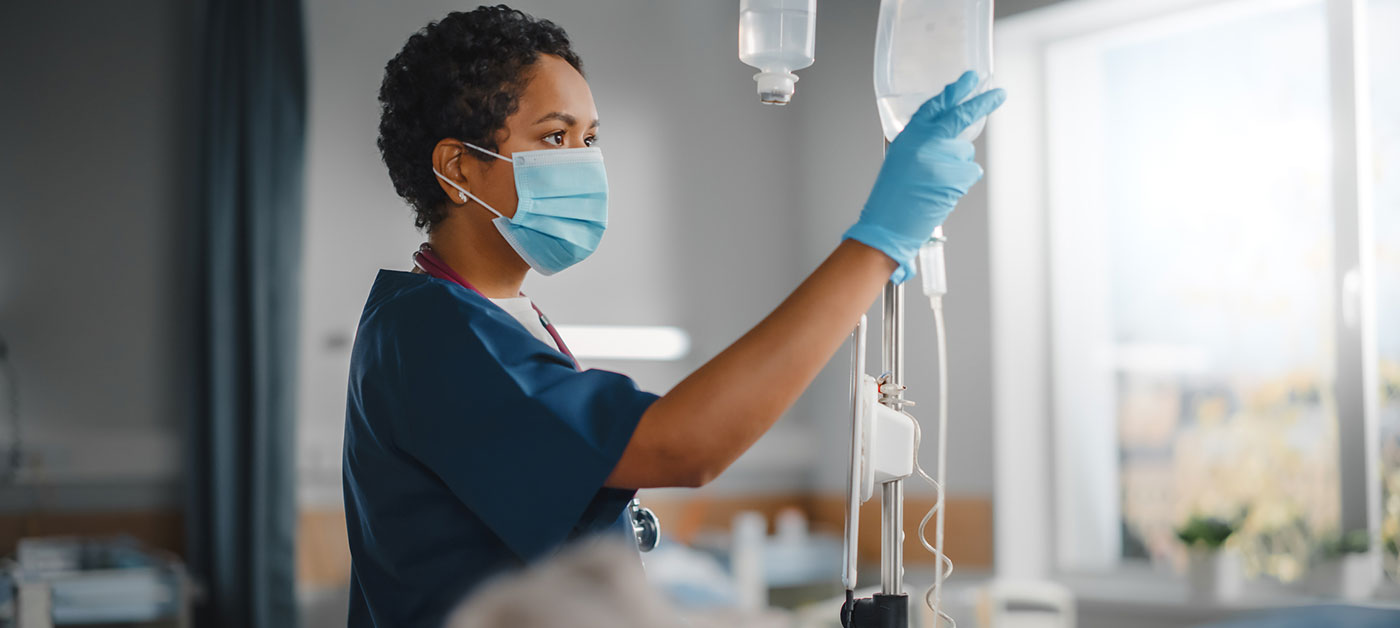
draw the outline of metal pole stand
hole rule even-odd
[[[908,596],[903,592],[903,544],[904,540],[903,523],[904,488],[902,479],[881,484],[882,521],[881,592],[870,598],[855,599],[849,590],[841,614],[842,625],[848,628],[909,628]],[[880,403],[895,410],[902,410],[908,403],[904,398],[903,372],[904,300],[904,286],[889,283],[885,286],[882,302],[882,364],[884,373],[879,379]]]

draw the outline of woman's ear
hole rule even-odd
[[[452,139],[443,139],[438,142],[433,151],[432,158],[433,167],[438,176],[438,183],[447,197],[459,205],[466,204],[470,200],[463,190],[468,188],[467,178],[461,167],[461,159],[463,152],[463,148],[460,142]]]

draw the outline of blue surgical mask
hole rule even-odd
[[[458,190],[460,200],[472,199],[496,215],[493,223],[512,248],[536,271],[543,275],[552,275],[585,259],[597,249],[607,225],[607,204],[608,188],[601,150],[597,148],[550,149],[515,152],[511,158],[465,142],[469,147],[513,164],[518,203],[513,217],[508,218],[434,169],[434,174]]]

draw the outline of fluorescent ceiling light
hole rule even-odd
[[[557,325],[558,332],[575,356],[580,359],[619,360],[675,361],[688,355],[690,348],[690,338],[687,332],[677,327],[663,326],[621,326]]]

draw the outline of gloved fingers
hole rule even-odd
[[[1004,103],[1006,96],[1005,90],[997,88],[988,91],[973,98],[944,112],[932,121],[931,133],[934,137],[949,138],[955,138],[974,123],[988,115]]]
[[[931,121],[964,100],[970,94],[974,91],[979,81],[975,71],[966,71],[957,80],[949,84],[938,94],[927,100],[911,119]]]

